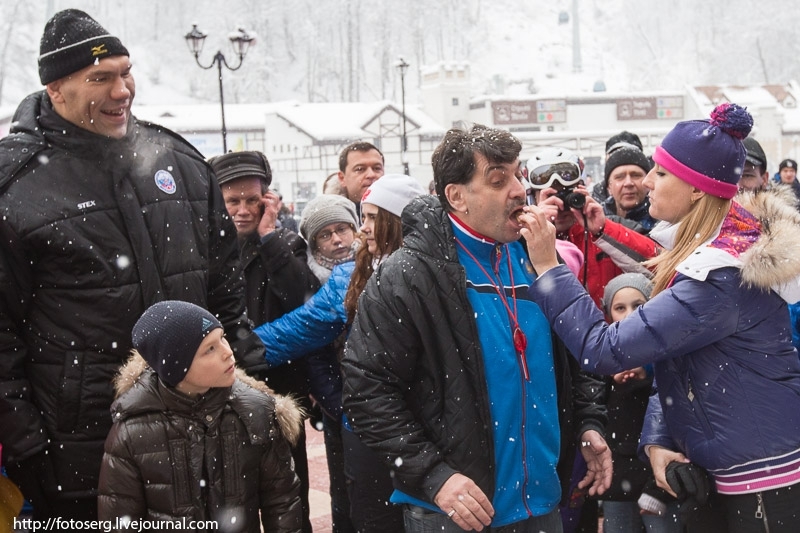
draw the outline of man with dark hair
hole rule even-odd
[[[740,190],[755,191],[767,189],[769,182],[769,174],[767,170],[767,159],[762,147],[758,141],[751,137],[746,137],[743,142],[746,152],[745,166],[738,184]]]
[[[790,187],[794,192],[799,201],[800,199],[800,181],[797,180],[797,170],[798,166],[795,160],[786,158],[779,163],[779,182]]]
[[[93,520],[97,514],[97,489],[104,442],[112,424],[113,377],[130,353],[132,327],[150,304],[169,299],[188,301],[209,310],[221,323],[242,366],[265,367],[263,346],[251,332],[245,312],[244,288],[234,227],[226,212],[216,179],[201,154],[182,138],[159,126],[139,121],[130,114],[135,88],[128,50],[88,14],[71,8],[55,14],[46,24],[40,46],[39,73],[46,90],[29,95],[17,108],[10,135],[0,141],[0,418],[4,459],[9,475],[33,504],[34,519],[53,517]]]
[[[266,155],[256,151],[233,152],[212,158],[209,162],[216,173],[228,213],[236,226],[245,281],[248,317],[255,324],[269,322],[302,305],[321,286],[309,267],[305,240],[291,230],[278,227],[279,195],[270,189],[272,174]],[[308,397],[309,391],[307,368],[304,360],[292,365],[284,365],[260,372],[256,375],[280,395],[293,395],[307,412],[312,407]],[[301,484],[300,495],[303,506],[303,531],[311,531],[309,516],[309,478],[305,430],[301,428],[297,442],[292,448],[292,454]]]
[[[363,195],[370,185],[384,174],[384,157],[381,151],[371,143],[359,141],[351,144],[344,148],[340,154],[338,178],[341,186],[341,193],[356,205],[358,214],[360,214],[360,202]]]
[[[559,506],[574,458],[576,430],[590,469],[583,483],[593,493],[602,493],[611,481],[610,453],[602,436],[606,410],[598,403],[602,383],[579,370],[543,320],[542,310],[522,297],[536,276],[519,241],[519,217],[527,200],[518,156],[522,145],[509,132],[475,125],[471,130],[449,130],[432,157],[438,199],[427,194],[414,199],[402,214],[405,232],[403,246],[384,261],[370,278],[361,297],[342,363],[344,379],[344,409],[356,434],[388,462],[394,472],[392,501],[404,505],[406,532],[453,531],[518,525],[520,531],[560,531]]]

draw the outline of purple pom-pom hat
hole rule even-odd
[[[744,167],[746,152],[742,141],[749,133],[753,125],[753,118],[746,109],[736,104],[722,103],[711,112],[710,119],[680,122],[664,138],[660,146],[655,149],[653,160],[660,166],[698,189],[714,196],[726,199],[734,198],[738,190],[738,183]]]

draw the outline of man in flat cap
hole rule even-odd
[[[320,284],[308,265],[306,242],[295,231],[279,226],[279,195],[270,189],[272,178],[271,168],[265,155],[257,151],[239,151],[213,157],[209,161],[218,179],[227,211],[235,224],[239,242],[242,268],[245,280],[248,317],[256,325],[274,320],[300,306],[319,289]],[[293,395],[307,412],[311,411],[308,369],[305,359],[294,364],[278,366],[258,373],[257,377],[280,395]],[[305,431],[301,428],[297,443],[291,448],[296,471],[301,483],[300,495],[303,509],[303,531],[310,532],[309,478]]]
[[[136,87],[127,48],[88,14],[71,8],[55,14],[46,24],[40,45],[39,74],[45,90],[27,96],[17,109],[10,135],[0,141],[0,304],[0,434],[7,471],[33,505],[34,519],[50,517],[93,519],[97,511],[97,487],[104,442],[112,422],[109,409],[113,399],[113,377],[131,351],[131,329],[146,308],[162,300],[184,300],[209,310],[222,324],[239,362],[250,370],[263,364],[263,345],[253,336],[247,319],[236,232],[225,208],[215,175],[200,153],[174,132],[138,120],[130,114]]]
[[[763,149],[758,141],[751,137],[747,137],[742,141],[746,151],[746,160],[738,186],[740,190],[755,191],[766,189],[769,185],[769,174],[767,168],[767,159]]]

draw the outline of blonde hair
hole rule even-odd
[[[645,262],[646,267],[655,267],[652,296],[654,296],[668,287],[676,271],[676,267],[687,258],[703,243],[710,239],[717,230],[730,209],[731,199],[724,199],[706,194],[692,205],[691,211],[681,220],[676,236],[674,247]]]

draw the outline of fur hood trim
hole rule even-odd
[[[278,395],[264,383],[249,376],[242,370],[238,368],[235,370],[237,379],[249,387],[273,398],[275,402],[275,414],[278,425],[282,434],[291,445],[295,446],[300,436],[306,414],[304,410],[293,397],[289,396]],[[151,371],[149,365],[136,350],[132,350],[131,356],[119,371],[114,380],[114,386],[117,398],[135,386],[144,373]]]
[[[795,283],[800,275],[800,214],[797,207],[797,199],[790,187],[784,186],[775,186],[769,190],[756,193],[748,192],[740,193],[734,200],[759,220],[762,226],[762,234],[749,250],[741,256],[742,264],[741,275],[744,284],[763,288],[780,287]]]

